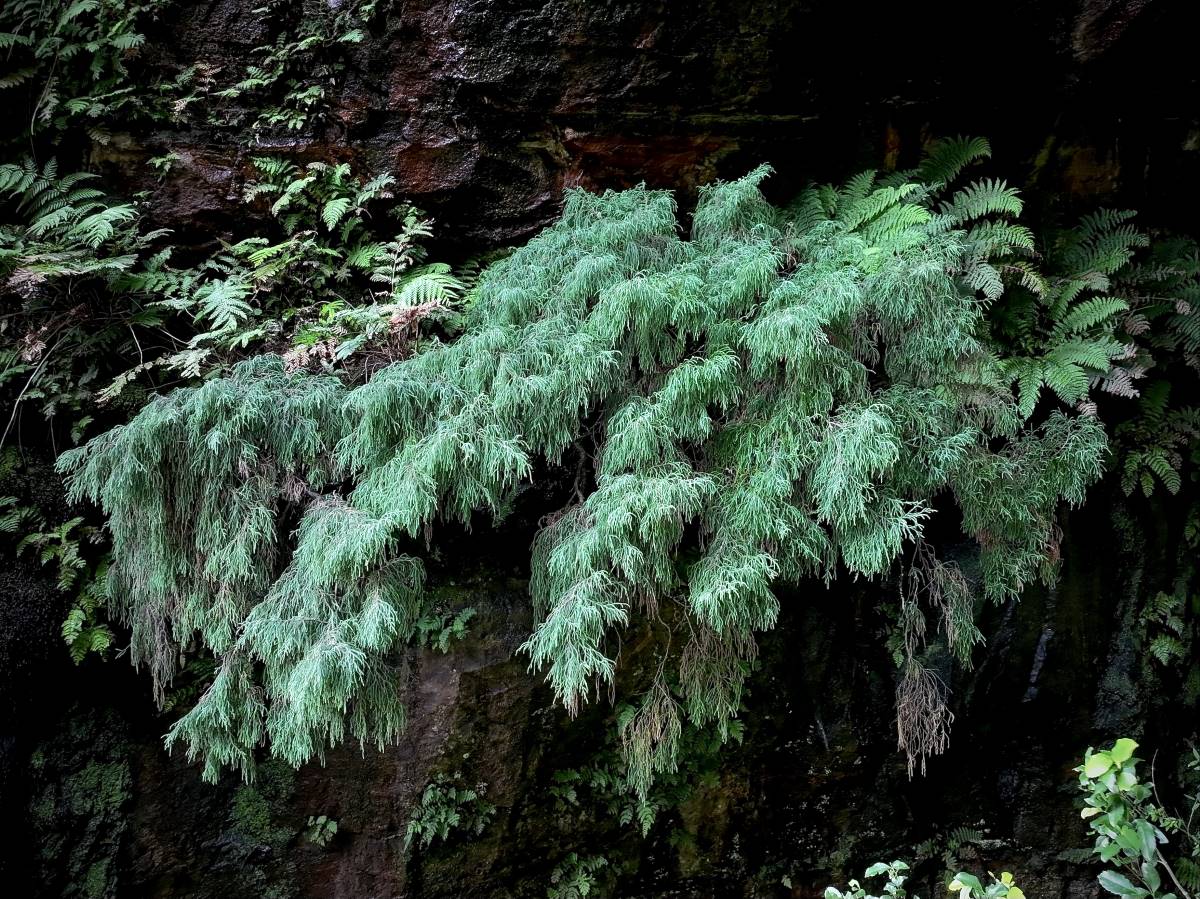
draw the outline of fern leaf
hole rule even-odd
[[[1023,206],[1016,190],[1007,186],[1004,182],[994,179],[986,179],[972,184],[956,193],[948,203],[941,204],[941,212],[957,224],[963,224],[993,214],[1019,215]]]
[[[351,200],[347,197],[337,197],[326,202],[321,211],[321,217],[327,229],[332,231],[342,219],[350,208]]]
[[[194,295],[199,308],[196,318],[197,322],[206,321],[211,324],[210,332],[225,332],[236,330],[240,324],[249,318],[252,310],[246,299],[251,293],[250,285],[235,279],[213,279],[200,287]]]
[[[1118,298],[1108,297],[1095,297],[1078,304],[1061,320],[1060,329],[1067,334],[1078,334],[1111,320],[1120,312],[1128,310],[1128,303]]]
[[[926,156],[915,173],[918,181],[938,185],[946,185],[954,181],[967,166],[981,159],[990,157],[991,151],[990,144],[985,139],[957,137],[937,141],[930,147]]]

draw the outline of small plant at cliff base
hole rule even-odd
[[[661,619],[673,635],[621,736],[635,789],[645,792],[656,775],[673,769],[684,720],[728,738],[759,631],[773,627],[780,608],[772,587],[919,568],[920,602],[929,603],[960,658],[977,639],[957,568],[937,560],[923,530],[940,505],[956,502],[964,531],[978,541],[983,595],[997,601],[1015,597],[1029,580],[1054,574],[1059,503],[1079,503],[1100,470],[1107,439],[1097,417],[1060,408],[1052,395],[1029,418],[1009,387],[1011,366],[987,338],[984,313],[1003,288],[999,276],[1028,245],[1028,232],[1009,221],[1021,208],[1015,191],[996,181],[949,188],[963,166],[988,152],[981,140],[941,143],[919,170],[807,190],[787,209],[772,208],[758,190],[769,169],[704,190],[687,241],[680,237],[671,196],[642,188],[599,196],[571,192],[561,221],[480,276],[461,337],[385,367],[356,389],[267,357],[240,364],[229,376],[156,399],[131,421],[59,459],[73,497],[103,504],[114,540],[111,601],[132,632],[132,659],[151,668],[159,693],[173,676],[180,647],[198,638],[222,659],[213,687],[168,735],[204,760],[207,777],[230,765],[248,774],[258,745],[298,765],[351,734],[374,744],[393,740],[403,723],[393,659],[419,616],[421,565],[412,553],[439,520],[469,523],[477,510],[499,513],[542,461],[576,472],[565,502],[534,542],[531,588],[539,623],[524,648],[573,715],[595,690],[614,683],[619,632],[636,617]],[[946,718],[943,691],[928,684],[914,644],[900,687],[909,704],[900,739],[912,762],[941,748]]]
[[[964,872],[958,872],[947,888],[952,892],[958,893],[961,899],[1024,899],[1024,893],[1015,883],[1013,876],[1010,872],[1002,872],[999,878],[989,872],[989,881],[986,886],[974,875]]]
[[[603,856],[580,856],[572,851],[551,872],[546,894],[548,899],[586,899],[596,887],[598,875],[610,862]]]
[[[0,80],[0,98],[16,113],[17,95],[25,94],[25,136],[46,130],[59,131],[73,124],[84,126],[92,139],[104,144],[110,140],[108,129],[145,114],[157,96],[158,89],[131,75],[127,65],[146,41],[141,29],[172,1],[168,0],[8,0],[0,6],[0,46],[11,68]]]
[[[467,607],[455,613],[444,613],[436,612],[423,615],[416,621],[416,641],[419,645],[435,649],[444,654],[450,652],[453,644],[465,639],[468,633],[468,623],[476,615],[475,608]]]
[[[437,775],[426,787],[406,828],[405,837],[405,848],[412,846],[414,842],[422,848],[427,848],[436,840],[447,840],[454,831],[477,835],[484,830],[495,814],[496,808],[485,800],[486,786],[481,784],[471,787],[459,785],[460,776]]]
[[[1099,882],[1107,891],[1124,899],[1191,899],[1192,892],[1185,888],[1175,870],[1162,853],[1162,847],[1168,843],[1167,833],[1181,834],[1196,847],[1196,842],[1190,831],[1191,820],[1185,821],[1168,813],[1157,801],[1153,784],[1140,783],[1136,770],[1138,759],[1133,756],[1137,743],[1124,737],[1106,751],[1088,750],[1082,765],[1075,769],[1079,774],[1079,785],[1086,795],[1082,816],[1096,835],[1093,852],[1106,864],[1114,866],[1101,873]],[[1194,870],[1195,853],[1188,870]]]
[[[606,729],[605,743],[580,767],[555,771],[549,789],[558,809],[570,820],[578,819],[580,807],[606,814],[623,826],[634,826],[646,837],[664,812],[677,808],[690,797],[698,784],[715,784],[723,741],[719,734],[684,723],[677,746],[675,768],[656,775],[648,790],[638,790],[636,778],[640,775],[622,757],[622,734],[631,718],[638,713],[638,706],[623,702],[616,708],[612,726]],[[744,733],[740,721],[731,721],[728,738],[740,744]]]
[[[1180,781],[1185,792],[1186,810],[1177,816],[1182,826],[1179,835],[1180,848],[1186,848],[1186,853],[1182,851],[1178,854],[1175,866],[1181,884],[1194,896],[1200,893],[1200,832],[1197,828],[1197,823],[1200,819],[1200,750],[1193,743],[1189,748],[1189,753],[1182,765]]]
[[[338,832],[338,822],[323,815],[309,817],[304,834],[309,841],[321,847],[325,847],[331,842]]]
[[[891,899],[904,899],[907,895],[904,885],[908,878],[909,865],[901,860],[890,863],[878,862],[868,867],[864,874],[864,880],[886,875],[887,879],[883,889],[884,894]],[[859,880],[851,879],[845,891],[829,885],[824,892],[825,899],[879,899],[869,895]]]
[[[858,880],[851,880],[847,889],[843,891],[833,886],[827,887],[824,893],[825,899],[905,899],[908,894],[905,888],[908,876],[909,865],[902,861],[894,861],[890,863],[877,862],[866,869],[864,880],[886,876],[881,896],[872,896]],[[977,876],[966,872],[958,872],[948,886],[948,890],[962,899],[1024,899],[1024,892],[1016,885],[1012,873],[1004,872],[998,877],[989,873],[989,883],[985,886]]]
[[[944,835],[939,834],[934,838],[925,841],[914,848],[915,861],[918,865],[926,861],[938,858],[942,864],[947,885],[953,880],[955,872],[962,867],[960,856],[965,855],[969,858],[975,858],[979,854],[973,849],[984,841],[985,835],[981,830],[967,827],[956,827]]]

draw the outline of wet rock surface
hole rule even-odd
[[[1096,896],[1094,872],[1071,852],[1087,845],[1074,803],[1072,766],[1088,744],[1129,733],[1154,746],[1179,748],[1195,717],[1179,706],[1179,686],[1146,662],[1129,616],[1164,580],[1153,568],[1160,538],[1129,538],[1106,516],[1076,517],[1067,524],[1063,576],[1053,589],[1030,589],[1019,604],[984,611],[988,641],[971,672],[946,667],[956,716],[950,750],[930,762],[927,776],[910,779],[895,743],[893,712],[894,668],[878,638],[880,585],[785,593],[779,627],[762,640],[762,666],[751,681],[744,742],[726,748],[719,768],[644,839],[602,807],[564,805],[551,796],[554,772],[580,766],[603,740],[604,700],[569,722],[517,649],[530,624],[524,582],[491,561],[452,588],[478,610],[468,638],[449,653],[413,649],[400,669],[411,723],[399,745],[385,749],[344,747],[297,771],[268,760],[248,785],[229,775],[213,786],[200,781],[198,768],[164,752],[159,738],[172,716],[155,714],[146,682],[119,661],[60,670],[39,717],[25,716],[27,805],[9,845],[22,850],[11,870],[24,895],[154,897],[541,897],[553,870],[568,853],[605,855],[601,895],[636,897],[810,896],[885,854],[927,859],[922,894],[936,895],[943,851],[965,866],[1019,871],[1028,896]],[[428,847],[405,846],[404,831],[427,784],[440,774],[480,788],[497,812],[479,835],[457,833]],[[324,846],[308,838],[307,821],[320,814],[338,822],[338,833]]]
[[[231,226],[250,156],[279,151],[304,159],[344,159],[397,177],[397,191],[438,216],[441,236],[477,247],[521,240],[556,217],[565,187],[618,188],[640,183],[678,189],[685,207],[699,185],[716,177],[736,177],[765,160],[779,170],[772,189],[784,194],[807,178],[838,179],[870,165],[911,163],[929,135],[968,133],[991,137],[1001,172],[1016,181],[1034,174],[1042,191],[1111,197],[1178,223],[1189,211],[1180,197],[1196,189],[1200,132],[1196,71],[1188,63],[1188,4],[1169,0],[1029,0],[970,8],[945,0],[885,14],[860,5],[819,0],[689,0],[685,2],[538,0],[406,0],[377,21],[365,40],[348,51],[344,75],[329,87],[331,108],[321,126],[305,131],[255,135],[205,124],[125,135],[96,150],[95,161],[136,189],[157,182],[143,161],[171,150],[181,157],[156,189],[155,216],[184,235],[200,235]],[[157,25],[165,36],[155,52],[175,67],[200,64],[206,71],[235,72],[269,35],[250,0],[215,0],[186,7]]]
[[[570,723],[517,651],[531,620],[521,572],[529,536],[478,531],[471,539],[489,559],[457,584],[477,610],[468,640],[448,654],[414,649],[398,676],[408,700],[410,727],[398,747],[343,747],[299,771],[267,765],[256,783],[202,784],[197,768],[161,749],[172,716],[155,713],[147,683],[120,660],[78,668],[34,656],[55,641],[59,614],[37,570],[5,573],[4,710],[5,874],[18,896],[221,897],[543,897],[553,867],[568,853],[604,853],[606,896],[816,896],[827,882],[928,840],[943,847],[957,826],[981,830],[982,840],[961,849],[966,864],[1020,870],[1029,897],[1095,897],[1093,873],[1068,853],[1086,842],[1074,808],[1070,767],[1087,743],[1127,733],[1167,745],[1192,725],[1194,708],[1161,714],[1179,690],[1142,667],[1129,625],[1132,608],[1157,589],[1152,560],[1170,552],[1172,533],[1151,530],[1134,553],[1098,498],[1067,532],[1064,577],[1055,591],[1031,590],[1019,605],[986,611],[988,640],[972,673],[957,675],[953,745],[924,778],[910,781],[893,735],[893,668],[879,642],[873,589],[800,590],[787,597],[779,629],[766,637],[748,705],[745,743],[727,748],[721,770],[645,841],[601,811],[562,808],[547,795],[554,771],[580,763],[600,740],[605,703]],[[1021,180],[1055,212],[1103,201],[1136,205],[1150,224],[1187,227],[1200,184],[1200,121],[1187,4],[1156,0],[1032,0],[970,7],[948,1],[886,11],[824,0],[650,2],[539,0],[410,0],[354,50],[327,123],[312,132],[245,142],[218,128],[123,133],[95,151],[93,163],[131,191],[154,186],[152,218],[198,244],[234,229],[251,156],[280,151],[303,159],[344,159],[397,176],[397,192],[436,214],[442,239],[466,251],[522,239],[556,217],[566,187],[675,187],[685,210],[702,184],[769,160],[779,170],[769,189],[783,195],[807,177],[835,179],[867,166],[911,163],[927,135],[973,133],[993,140],[996,172]],[[231,66],[268,37],[249,0],[189,4],[169,23],[168,57]],[[406,849],[403,833],[425,786],[439,772],[484,785],[497,814],[480,836]],[[324,847],[305,836],[310,815],[336,819],[339,831]],[[180,157],[162,179],[143,162],[170,149]]]

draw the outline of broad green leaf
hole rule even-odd
[[[1106,752],[1101,751],[1092,754],[1085,760],[1084,767],[1084,775],[1092,780],[1100,777],[1112,768],[1113,764],[1112,757]]]
[[[1140,849],[1143,859],[1147,862],[1152,862],[1158,855],[1157,846],[1158,842],[1157,833],[1154,827],[1147,821],[1139,819],[1135,823],[1135,828],[1140,841]]]
[[[1109,892],[1128,899],[1139,899],[1149,895],[1148,891],[1136,886],[1125,876],[1117,872],[1109,870],[1101,873],[1098,878],[1100,885]]]
[[[1161,885],[1161,877],[1159,873],[1157,863],[1150,860],[1143,862],[1140,868],[1141,877],[1152,893],[1157,893]]]
[[[1111,759],[1115,764],[1120,765],[1129,760],[1139,744],[1132,739],[1122,738],[1117,741],[1109,752]]]
[[[1116,841],[1122,848],[1131,852],[1138,853],[1142,852],[1142,840],[1137,830],[1127,825],[1120,828],[1116,836]]]
[[[985,893],[984,887],[978,878],[973,875],[966,872],[960,872],[955,875],[954,882],[960,883],[960,889],[962,889],[964,898],[973,894],[981,896]],[[953,889],[953,882],[950,887]]]

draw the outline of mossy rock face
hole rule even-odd
[[[140,677],[118,662],[76,674],[99,682],[88,705],[67,709],[29,761],[28,821],[36,897],[195,899],[293,899],[297,897],[543,899],[553,868],[571,853],[606,858],[594,895],[652,899],[669,896],[786,896],[785,881],[807,891],[860,874],[865,863],[930,842],[937,852],[954,827],[977,826],[988,833],[970,865],[1017,871],[1044,896],[1087,895],[1094,873],[1059,854],[1085,842],[1066,772],[1091,733],[1100,733],[1119,700],[1105,682],[1124,663],[1128,616],[1123,599],[1099,614],[1098,582],[1135,607],[1163,584],[1130,566],[1123,536],[1096,515],[1067,527],[1063,574],[1055,595],[1032,589],[1018,606],[988,611],[990,640],[975,671],[954,682],[957,719],[949,757],[932,761],[928,777],[909,780],[896,746],[892,712],[894,670],[867,611],[879,600],[869,584],[785,597],[779,628],[764,638],[746,715],[746,740],[722,750],[719,770],[676,809],[665,809],[647,839],[602,805],[557,804],[549,790],[555,771],[582,766],[603,742],[612,709],[601,701],[570,722],[516,650],[528,626],[524,588],[501,567],[481,569],[468,582],[471,604],[479,610],[468,637],[446,653],[412,646],[404,689],[411,719],[400,744],[382,751],[347,745],[329,753],[327,766],[290,767],[264,759],[250,784],[230,774],[215,786],[201,782],[197,768],[164,752],[159,737],[177,711],[156,719],[148,693],[122,710],[105,704],[135,692]],[[485,783],[496,813],[480,835],[459,833],[424,850],[404,851],[404,830],[423,788],[440,772],[460,772],[465,784]],[[303,834],[310,815],[338,821],[337,838],[319,846]],[[920,895],[937,895],[937,857],[923,867]],[[1145,682],[1136,687],[1147,703],[1135,723],[1156,720]],[[1157,538],[1136,546],[1138,555],[1153,559]],[[1174,745],[1168,732],[1145,741]],[[1080,652],[1104,664],[1080,666]]]
[[[45,894],[82,899],[107,899],[118,895],[120,855],[128,827],[127,813],[133,799],[129,744],[120,734],[119,722],[114,713],[90,713],[76,707],[65,730],[36,750],[29,761],[32,785],[30,819],[38,852],[39,883],[50,888]]]
[[[297,835],[296,828],[280,823],[279,819],[293,790],[295,777],[292,770],[280,762],[270,761],[257,768],[255,782],[239,786],[234,792],[229,817],[231,834],[253,845],[265,846],[275,850],[281,849]]]

